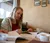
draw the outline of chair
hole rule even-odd
[[[0,29],[1,27],[1,23],[3,19],[0,18]]]

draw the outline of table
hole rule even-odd
[[[29,43],[29,40],[18,40],[14,43]]]
[[[34,37],[36,36],[29,34],[20,34],[21,36],[27,39],[28,40],[16,40],[16,43],[28,43],[32,40],[34,39],[38,40],[38,39]],[[15,41],[3,41],[1,42],[0,40],[0,43],[15,43]]]

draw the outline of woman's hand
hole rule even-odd
[[[8,31],[6,30],[1,29],[0,32],[3,33],[7,33],[8,35]]]
[[[21,34],[22,32],[22,30],[21,29],[17,29],[17,33]]]
[[[28,28],[27,32],[28,31],[29,32],[33,32],[33,29],[32,28]]]

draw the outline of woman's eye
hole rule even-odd
[[[20,14],[19,12],[18,14]]]

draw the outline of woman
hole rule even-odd
[[[12,16],[3,20],[1,26],[1,30],[0,31],[5,32],[3,33],[8,33],[10,31],[14,31],[15,30],[20,34],[22,31],[21,32],[22,24],[23,13],[23,9],[20,7],[15,7],[12,12],[11,15]]]

